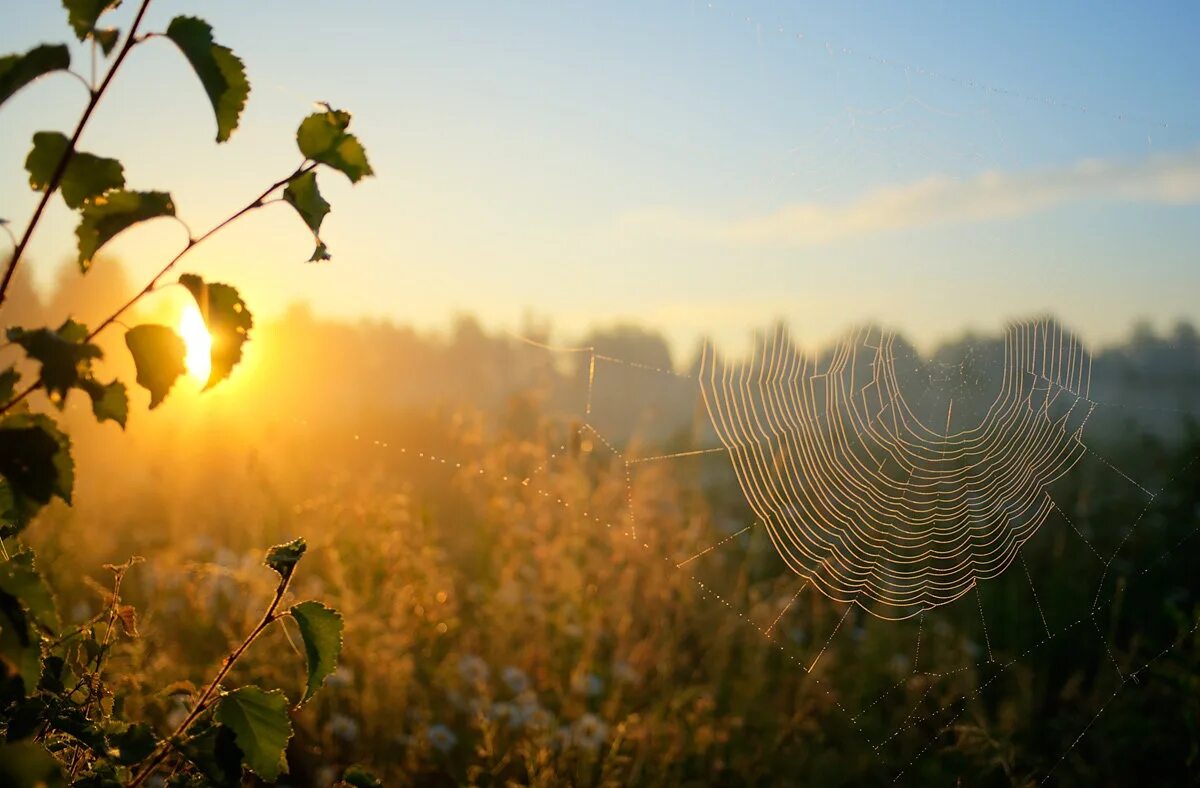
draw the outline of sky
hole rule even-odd
[[[260,317],[302,300],[321,316],[380,318],[438,328],[467,312],[494,329],[549,322],[563,339],[628,320],[662,330],[683,353],[705,335],[733,345],[782,318],[805,344],[816,344],[870,319],[925,343],[966,330],[994,333],[1008,320],[1053,312],[1097,346],[1117,340],[1140,318],[1163,327],[1200,318],[1200,15],[1196,3],[696,2],[692,0],[464,2],[153,0],[146,29],[163,29],[175,14],[202,15],[246,64],[253,87],[248,107],[230,143],[217,146],[211,110],[196,78],[167,40],[152,40],[133,51],[80,142],[81,150],[121,159],[131,188],[171,190],[180,214],[197,233],[218,222],[297,165],[294,129],[318,100],[349,110],[378,176],[353,187],[337,172],[319,176],[333,208],[322,232],[335,260],[310,266],[311,238],[287,205],[269,205],[190,253],[182,268],[235,284]],[[22,167],[34,131],[72,128],[86,99],[80,83],[59,75],[25,89],[0,108],[0,214],[20,231],[36,203]],[[137,281],[147,279],[185,240],[178,224],[161,220],[128,232],[108,247]],[[0,52],[24,51],[39,42],[68,40],[64,11],[54,0],[24,0],[0,28]],[[72,252],[74,218],[57,200],[29,250],[37,280],[45,285]],[[126,26],[136,4],[127,0],[112,21]],[[75,62],[86,75],[89,56],[79,49]]]

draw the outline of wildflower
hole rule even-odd
[[[572,678],[571,685],[572,690],[576,693],[591,698],[600,696],[604,690],[604,683],[598,676],[592,673],[586,674],[578,674]]]
[[[457,737],[448,727],[442,724],[435,724],[428,729],[427,736],[429,743],[432,747],[440,752],[446,753],[453,749],[457,742]]]
[[[345,688],[353,685],[355,676],[353,670],[346,666],[339,665],[332,674],[327,677],[326,681],[326,685],[332,688]]]
[[[512,692],[519,695],[527,690],[530,684],[528,677],[520,668],[513,666],[507,666],[502,670],[501,675],[502,679]]]
[[[517,710],[512,704],[505,702],[496,702],[491,705],[486,714],[487,718],[492,721],[506,723],[512,722]]]
[[[355,740],[358,736],[359,730],[358,723],[353,719],[343,714],[336,713],[331,716],[329,724],[329,728],[332,735],[347,742]]]
[[[459,659],[457,667],[460,677],[465,681],[472,684],[481,684],[487,681],[490,675],[490,669],[485,661],[478,656],[467,654]]]
[[[574,722],[572,729],[572,738],[575,744],[584,749],[595,751],[606,741],[609,729],[607,724],[593,714],[587,713]]]

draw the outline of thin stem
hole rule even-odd
[[[160,742],[142,767],[128,784],[129,788],[134,788],[144,782],[169,755],[175,742],[186,733],[188,729],[198,718],[209,705],[210,699],[222,681],[245,652],[270,624],[278,619],[277,611],[290,584],[294,571],[282,578],[277,586],[273,599],[258,624],[235,650],[225,657],[217,674],[209,683],[197,700],[192,710],[168,737]]]
[[[186,244],[147,284],[94,329],[90,332],[85,341],[90,341],[109,326],[119,321],[119,318],[140,300],[154,290],[162,278],[191,250],[239,218],[265,205],[267,197],[293,179],[316,168],[316,162],[306,162],[290,175],[273,183],[251,202],[198,237],[190,238]],[[11,400],[0,407],[1,416],[42,386],[44,381],[41,377],[21,391]]]
[[[91,95],[94,89],[93,83],[74,70],[68,69],[67,73],[81,83],[90,95]]]
[[[207,231],[202,235],[187,240],[187,245],[156,273],[149,283],[99,325],[88,336],[88,342],[124,314],[135,304],[157,287],[158,283],[188,252],[250,212],[263,206],[263,202],[273,192],[282,186],[286,186],[287,182],[316,168],[316,163],[304,164],[286,178],[276,181],[244,207]]]
[[[49,182],[20,241],[17,245],[0,284],[0,307],[4,303],[13,275],[49,201],[57,189],[65,173],[67,166],[75,151],[75,147],[96,107],[126,57],[136,43],[136,32],[146,12],[151,0],[142,0],[125,42],[98,88],[92,91],[87,105]]]
[[[88,693],[83,712],[84,719],[89,719],[93,704],[100,689],[103,663],[108,651],[120,606],[120,592],[125,573],[129,569],[127,564],[126,567],[117,571],[114,580],[109,616],[104,638],[97,655],[95,669],[88,681]],[[70,767],[70,779],[73,781],[82,762],[80,757],[82,750],[77,743],[73,750]]]

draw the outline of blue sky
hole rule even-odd
[[[353,189],[333,173],[322,178],[334,210],[326,222],[332,265],[304,266],[310,248],[299,221],[280,205],[251,217],[190,259],[189,268],[235,282],[262,315],[302,299],[329,316],[369,315],[441,327],[457,312],[475,313],[491,326],[517,328],[527,313],[551,322],[567,336],[624,319],[659,327],[684,348],[706,333],[732,342],[781,317],[812,343],[871,318],[925,341],[969,327],[992,332],[1006,320],[1052,310],[1098,344],[1121,336],[1135,319],[1200,319],[1200,50],[1200,8],[1193,3],[1018,3],[550,2],[258,2],[155,0],[150,29],[181,13],[201,14],[246,62],[254,89],[242,126],[228,145],[217,146],[207,101],[181,58],[160,40],[136,49],[80,147],[123,160],[131,186],[172,190],[182,215],[198,230],[216,221],[295,166],[294,127],[317,99],[350,109],[379,176]],[[21,168],[30,137],[38,128],[70,129],[84,101],[80,85],[60,76],[27,89],[0,109],[0,214],[20,226],[35,205]],[[0,52],[65,38],[64,14],[53,0],[29,0],[0,32]],[[110,247],[138,276],[150,271],[181,242],[179,227],[165,221],[128,234]],[[70,252],[72,217],[58,205],[31,248],[41,282]],[[132,2],[113,16],[127,22]]]

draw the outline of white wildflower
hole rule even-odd
[[[595,751],[607,740],[609,728],[605,722],[593,714],[587,713],[577,719],[572,727],[572,737],[575,744],[584,749]]]
[[[441,724],[437,724],[430,727],[427,732],[427,737],[430,744],[433,748],[443,753],[448,752],[453,749],[457,742],[457,736],[446,726]]]
[[[460,677],[465,681],[472,684],[481,684],[487,681],[490,675],[490,669],[486,662],[478,656],[467,654],[459,659],[457,667]]]

